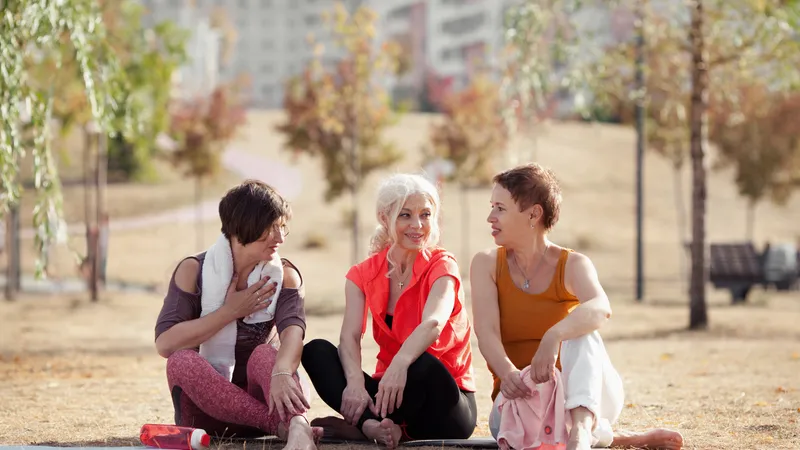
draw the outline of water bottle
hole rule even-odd
[[[205,450],[209,448],[210,442],[210,436],[202,429],[163,424],[146,424],[142,426],[140,433],[140,440],[143,445],[156,448],[182,450]]]

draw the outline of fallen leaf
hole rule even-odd
[[[633,403],[630,403],[626,404],[626,407],[629,408],[633,408],[637,406],[637,405]]]
[[[767,402],[763,401],[759,401],[755,403],[754,406],[760,406],[764,407],[770,405]]]
[[[800,408],[799,409],[798,407],[797,412],[800,413]]]
[[[787,389],[781,386],[780,386],[776,388],[775,392],[778,393],[785,393],[789,392],[789,389]]]
[[[673,354],[669,353],[663,353],[662,355],[661,353],[660,359],[663,361],[665,361],[669,360],[673,358]]]
[[[771,436],[765,436],[763,439],[763,441],[768,442],[773,442],[774,440],[775,439]]]

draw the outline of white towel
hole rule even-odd
[[[233,276],[233,259],[230,243],[224,235],[220,234],[219,239],[207,250],[202,269],[201,304],[201,317],[210,314],[222,306]],[[233,321],[224,327],[205,342],[200,345],[200,354],[223,376],[231,382],[235,365],[235,347],[237,339],[237,321]],[[277,282],[276,290],[272,296],[261,300],[273,302],[266,308],[247,316],[243,321],[249,324],[269,321],[274,318],[277,304],[277,299],[282,286],[283,274],[282,262],[276,252],[270,260],[259,262],[248,276],[247,285],[251,286],[265,276],[269,276],[272,282]]]

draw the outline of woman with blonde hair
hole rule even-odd
[[[463,300],[458,266],[453,255],[438,246],[440,201],[436,187],[421,175],[397,174],[384,181],[378,191],[376,212],[378,224],[370,245],[370,256],[347,271],[345,291],[346,305],[338,348],[328,341],[317,339],[305,344],[302,363],[320,397],[344,418],[324,418],[313,423],[324,427],[326,437],[373,440],[394,449],[402,439],[465,439],[473,433],[477,419],[470,339],[471,327]],[[372,315],[372,332],[379,349],[375,374],[369,375],[361,370],[361,341],[365,331],[368,310]]]

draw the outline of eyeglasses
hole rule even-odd
[[[288,225],[285,223],[275,223],[271,228],[272,233],[278,233],[283,237],[285,237],[289,235],[289,230],[290,232]]]

